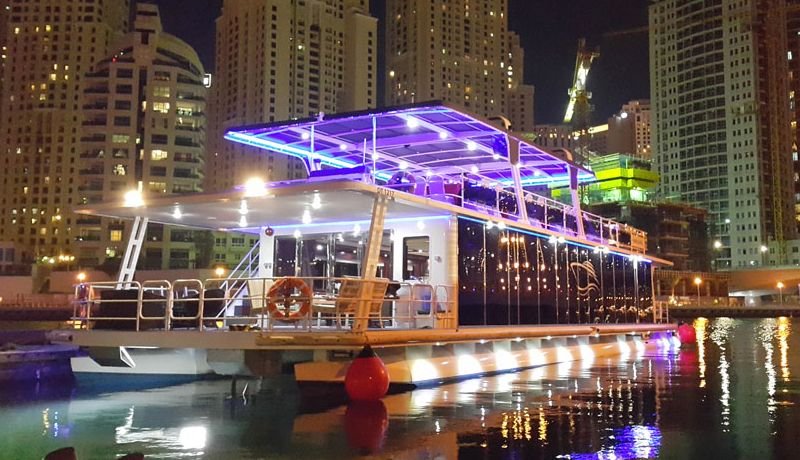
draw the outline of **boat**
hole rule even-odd
[[[386,365],[393,385],[424,386],[461,378],[606,355],[640,352],[648,345],[674,346],[673,325],[653,300],[653,265],[669,263],[646,255],[647,237],[644,231],[580,210],[579,185],[595,177],[567,151],[546,151],[487,120],[437,101],[384,109],[328,115],[228,129],[225,138],[264,151],[265,155],[290,155],[306,166],[308,178],[270,182],[256,177],[227,192],[149,197],[132,190],[117,201],[81,206],[77,213],[134,221],[117,281],[76,285],[74,319],[77,329],[64,332],[62,339],[83,347],[88,353],[71,361],[75,375],[198,375],[205,374],[267,376],[291,370],[300,383],[338,383],[344,379],[349,363],[364,345],[372,345]],[[257,242],[229,275],[210,279],[137,280],[136,266],[148,223],[253,235]],[[571,205],[550,199],[548,189],[556,185],[570,189]]]

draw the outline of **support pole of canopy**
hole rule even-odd
[[[524,223],[528,223],[527,209],[525,201],[524,189],[522,187],[520,171],[520,161],[519,140],[506,136],[506,140],[508,147],[508,157],[514,183],[514,187],[517,203],[518,211],[520,218]]]
[[[148,222],[148,218],[140,217],[137,216],[134,220],[129,238],[128,243],[123,259],[118,276],[118,283],[115,289],[128,289],[134,277],[138,260],[146,233]]]
[[[315,125],[312,124],[310,128],[310,154],[308,158],[308,168],[309,172],[316,171],[320,169],[321,163],[317,161],[315,150]]]
[[[580,199],[578,192],[578,169],[570,165],[569,167],[569,183],[572,205],[576,219],[578,235],[581,238],[585,238],[585,232],[582,214]]]
[[[353,326],[353,330],[359,332],[366,330],[368,326],[373,293],[373,282],[376,278],[376,274],[378,266],[383,235],[385,216],[387,211],[389,199],[386,195],[378,193],[375,197],[373,204],[372,216],[369,234],[366,244],[365,256],[362,262],[362,270],[361,274],[362,282],[359,291],[359,299],[356,317]]]
[[[375,183],[376,173],[377,151],[377,119],[374,115],[372,118],[372,150],[371,154],[372,162],[372,182]]]

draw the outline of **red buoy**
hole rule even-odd
[[[345,378],[345,389],[350,399],[356,401],[375,401],[380,399],[387,394],[390,381],[388,371],[382,361],[373,351],[369,345],[366,345],[350,365]]]
[[[696,342],[696,333],[694,328],[689,324],[684,323],[679,326],[677,330],[678,336],[682,344],[688,344]]]
[[[372,455],[380,452],[384,444],[389,422],[388,413],[382,400],[374,401],[353,401],[348,404],[344,417],[344,427],[349,446],[361,455]]]

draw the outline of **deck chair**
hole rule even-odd
[[[345,324],[350,315],[355,315],[358,311],[359,303],[362,299],[362,287],[366,287],[369,289],[363,293],[363,297],[369,302],[369,320],[374,317],[378,320],[380,327],[384,327],[381,315],[381,311],[389,281],[388,279],[382,278],[371,280],[354,279],[344,279],[339,290],[339,294],[336,300],[335,309],[337,328],[341,328],[343,315],[345,318]]]

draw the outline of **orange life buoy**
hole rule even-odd
[[[269,300],[267,306],[270,317],[279,320],[295,320],[307,317],[311,308],[313,293],[310,287],[303,280],[293,277],[285,277],[276,281],[270,288],[267,294]],[[299,295],[295,295],[295,291],[299,291]],[[293,310],[294,305],[299,307]]]

